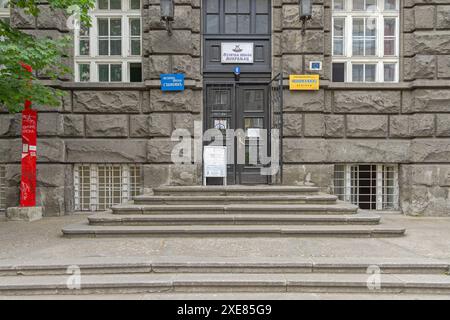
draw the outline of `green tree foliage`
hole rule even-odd
[[[25,99],[30,99],[35,104],[53,106],[58,105],[64,92],[55,88],[46,85],[36,77],[55,80],[60,76],[71,73],[71,69],[62,63],[62,58],[67,55],[68,50],[72,47],[72,40],[68,36],[55,39],[33,37],[0,20],[0,105],[4,105],[11,112],[17,112],[22,111]],[[94,5],[94,0],[46,0],[53,9],[60,9],[73,15],[75,14],[82,24],[90,25],[90,20],[88,12]],[[10,0],[9,4],[12,9],[18,8],[23,9],[25,13],[37,17],[40,13],[38,4],[43,2],[38,0]],[[30,65],[33,69],[33,74],[29,73],[22,67],[21,63]]]

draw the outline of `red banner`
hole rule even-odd
[[[31,207],[36,205],[36,160],[37,128],[37,111],[30,109],[31,103],[28,99],[25,103],[25,108],[22,112],[22,174],[20,188],[21,193],[20,202],[20,207]]]

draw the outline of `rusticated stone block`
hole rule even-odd
[[[382,91],[362,91],[347,90],[343,91],[334,91],[334,111],[340,113],[398,113],[400,110],[401,100],[399,91],[388,91],[384,90]]]
[[[38,139],[37,146],[37,159],[38,163],[53,162],[65,162],[65,144],[63,140],[56,138],[54,139]]]
[[[387,133],[387,116],[383,115],[347,115],[347,137],[386,137]]]
[[[304,56],[305,60],[305,67],[306,73],[319,74],[320,78],[323,79],[329,79],[328,74],[329,76],[330,72],[331,59],[327,60],[329,58],[327,58],[322,55],[306,55]],[[318,71],[311,70],[310,67],[310,62],[312,61],[321,61],[322,63],[322,70]]]
[[[450,137],[450,114],[438,114],[436,115],[437,121],[437,126],[436,135],[439,136]]]
[[[435,127],[435,122],[434,115],[430,114],[416,114],[412,115],[396,115],[390,117],[390,137],[413,137],[430,137],[434,135]]]
[[[21,114],[0,114],[0,136],[10,136],[8,137],[16,136],[20,136],[21,134]]]
[[[63,130],[63,126],[62,117],[60,114],[56,113],[41,113],[38,117],[38,121],[37,128],[39,137],[40,136],[54,136],[62,134]]]
[[[435,6],[416,6],[415,8],[414,6],[415,25],[416,29],[433,29],[434,27]]]
[[[200,79],[201,77],[200,66],[200,58],[192,58],[191,56],[185,55],[180,55],[182,56],[176,55],[178,56],[173,56],[173,72],[176,73],[184,73],[186,78],[191,79]]]
[[[390,117],[390,137],[399,138],[403,138],[410,137],[409,124],[409,116],[407,115],[393,115],[391,116]]]
[[[169,185],[169,165],[159,164],[152,164],[150,165],[143,165],[143,178],[144,192],[146,188],[152,188],[167,185]]]
[[[68,15],[66,15],[64,10],[60,9],[53,9],[49,6],[45,5],[38,6],[40,11],[37,20],[37,29],[56,29],[62,31],[70,31],[67,25],[67,21]]]
[[[444,30],[446,31],[417,31],[412,34],[404,34],[404,52],[406,56],[412,56],[415,54],[433,55],[434,54],[440,55],[441,54],[450,54],[450,31]]]
[[[149,127],[148,120],[149,116],[147,115],[131,115],[130,118],[130,136],[133,137],[148,137],[149,135]]]
[[[301,137],[302,135],[302,114],[285,114],[287,113],[283,114],[283,134],[284,136],[288,136]]]
[[[307,30],[304,35],[301,30],[283,30],[281,40],[281,47],[283,53],[290,53],[294,54],[303,53],[324,53],[324,38],[323,31],[317,30]]]
[[[150,42],[150,46],[148,49],[150,53],[164,54],[168,53],[177,54],[188,54],[188,55],[193,53],[193,41],[191,31],[187,30],[174,30],[171,36],[169,36],[167,30],[153,30],[149,32]]]
[[[55,164],[38,164],[37,167],[37,187],[50,188],[63,187],[71,184],[69,183],[72,179],[72,174],[71,165]]]
[[[169,139],[159,139],[155,138],[157,139],[152,139],[148,141],[148,145],[147,146],[148,150],[147,157],[148,161],[152,163],[172,163],[172,152],[174,148],[179,142],[177,141],[172,141]]]
[[[44,216],[60,216],[64,215],[66,210],[65,199],[65,187],[55,187],[51,188],[41,187],[36,188],[36,200],[37,204],[43,208],[44,212]]]
[[[186,165],[169,165],[169,184],[172,185],[185,186],[198,184],[200,182],[199,179],[198,166],[194,164],[190,164]]]
[[[296,3],[292,5],[284,5],[282,8],[282,18],[283,28],[297,28],[302,29],[302,24],[299,18],[299,7],[298,3]],[[318,5],[314,5],[312,9],[312,16],[311,20],[309,20],[307,24],[307,28],[323,28],[323,19],[324,15],[323,10],[323,6]]]
[[[314,183],[314,185],[319,187],[322,192],[332,193],[332,189],[334,172],[334,165],[324,164],[312,164],[314,165],[306,164],[301,164],[297,165],[283,165],[283,184],[288,185],[304,185],[308,183],[307,179],[310,177],[310,182]]]
[[[15,8],[11,10],[10,22],[13,27],[20,29],[35,28],[36,23],[36,19],[34,16],[25,13],[24,9],[19,8]]]
[[[437,56],[438,65],[437,70],[438,71],[437,74],[438,78],[450,78],[450,55],[446,55],[444,56]]]
[[[285,163],[291,163],[314,162],[326,162],[327,158],[327,142],[323,139],[300,139],[288,138],[283,140],[283,159]]]
[[[90,139],[77,140],[67,139],[66,144],[67,162],[78,163],[121,163],[146,162],[147,152],[147,140],[139,140],[129,139],[125,141],[121,139],[120,140],[110,139],[106,140]]]
[[[91,137],[128,137],[128,115],[86,115],[86,136]]]
[[[187,89],[182,92],[163,92],[158,89],[150,90],[150,110],[144,110],[148,112],[150,111],[165,112],[169,111],[176,112],[183,112],[196,111],[201,110],[201,94],[196,94],[193,90]]]
[[[327,158],[329,162],[354,163],[352,162],[372,163],[376,162],[383,163],[400,163],[409,161],[409,154],[410,140],[399,140],[359,139],[349,139],[345,140],[328,140],[328,153]]]
[[[439,29],[450,29],[450,6],[446,5],[448,6],[437,6],[437,15],[436,28]]]
[[[282,15],[282,9],[278,8],[273,8],[272,11],[272,25],[273,31],[281,31],[282,29],[283,18]]]
[[[149,120],[148,124],[149,128],[149,134],[152,136],[170,136],[172,132],[172,118],[170,114],[164,114],[154,113],[149,116]]]
[[[345,128],[344,123],[344,116],[342,115],[324,115],[325,131],[325,136],[328,137],[343,137]]]
[[[405,58],[404,63],[404,70],[405,70],[404,74],[405,80],[426,79],[433,79],[435,75],[436,71],[436,61],[435,56],[419,55],[414,56],[416,57],[410,58]]]
[[[0,140],[0,163],[5,163],[10,161],[10,153],[14,151],[12,150],[10,150],[11,142],[11,140],[1,139]],[[20,152],[20,149],[17,151]]]
[[[325,99],[323,90],[315,91],[305,91],[307,92],[283,90],[284,97],[283,102],[283,107],[284,111],[295,112],[305,112],[324,111]]]
[[[324,115],[322,114],[304,114],[305,122],[305,131],[304,133],[306,137],[323,137],[325,133],[325,128]]]
[[[404,94],[403,112],[448,112],[450,103],[450,90],[440,89],[417,89],[410,93],[410,95]]]
[[[88,113],[92,112],[97,113],[138,113],[140,110],[140,93],[137,91],[74,91],[73,96],[74,104],[73,108],[74,112],[84,112]]]
[[[62,115],[63,120],[63,132],[62,136],[69,137],[80,137],[84,136],[84,115],[68,114],[64,114],[66,115]]]
[[[148,63],[149,61],[148,68],[148,73],[150,78],[152,78],[159,79],[160,75],[161,74],[170,73],[170,69],[169,56],[153,55],[152,55],[148,57]]]
[[[301,55],[289,54],[285,54],[282,58],[283,74],[287,75],[292,74],[298,74],[302,73],[303,68],[303,60]]]
[[[403,12],[403,26],[404,32],[409,32],[414,31],[415,27],[415,23],[414,19],[415,15],[414,10],[413,8],[409,9],[410,8],[405,8]]]
[[[200,115],[195,115],[188,113],[181,113],[179,114],[173,114],[173,126],[174,130],[179,129],[184,129],[188,130],[193,136],[194,132],[194,121],[201,121]]]
[[[411,143],[411,162],[448,162],[448,159],[450,159],[450,139],[422,139],[420,140],[413,140]]]
[[[430,114],[416,114],[409,117],[409,131],[411,137],[430,137],[434,135],[435,127],[435,122],[434,115]]]

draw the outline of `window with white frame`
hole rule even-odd
[[[79,164],[74,167],[75,210],[80,211],[103,211],[108,209],[114,205],[129,201],[134,197],[141,194],[141,171],[140,166],[135,165],[115,164]]]
[[[334,172],[334,192],[340,200],[352,203],[359,206],[361,209],[374,210],[398,210],[399,189],[398,184],[398,165],[372,164],[352,164],[350,165],[335,165]]]
[[[3,209],[5,209],[6,205],[6,170],[4,166],[0,166],[0,210]]]
[[[399,82],[399,0],[333,0],[332,15],[332,78],[334,82]]]
[[[5,22],[9,24],[10,22],[10,15],[9,0],[0,0],[0,19]]]
[[[91,17],[91,26],[87,27],[82,25],[75,35],[75,78],[77,82],[142,82],[142,37],[141,0],[97,0],[95,7],[90,13]]]

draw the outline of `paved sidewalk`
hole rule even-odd
[[[406,237],[394,238],[280,238],[181,238],[159,238],[69,239],[61,237],[61,228],[69,224],[86,220],[87,214],[80,214],[69,216],[48,218],[32,223],[0,221],[0,262],[15,261],[57,260],[87,258],[111,258],[130,257],[148,258],[163,257],[212,257],[235,258],[243,257],[254,258],[307,258],[311,257],[342,258],[376,258],[419,259],[431,258],[450,262],[450,218],[419,218],[388,214],[382,216],[382,223],[407,227]]]

